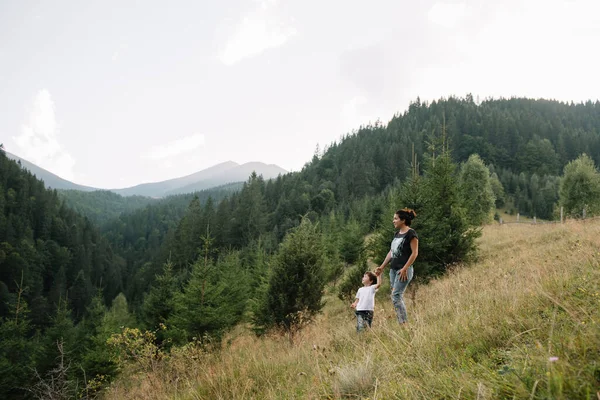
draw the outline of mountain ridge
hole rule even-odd
[[[75,183],[61,177],[29,161],[5,150],[7,157],[21,163],[21,166],[43,181],[46,187],[55,189],[76,190],[87,192],[96,191],[109,191],[124,196],[140,196],[160,198],[176,194],[184,194],[228,184],[247,180],[253,171],[267,180],[289,172],[275,164],[268,164],[257,161],[240,164],[236,162],[229,160],[190,174],[175,178],[159,181],[141,183],[130,187],[115,189],[98,188]]]
[[[226,171],[221,175],[220,180],[224,180],[228,182],[237,182],[246,181],[253,171],[257,173],[257,175],[263,175],[264,179],[276,178],[278,175],[287,173],[287,171],[280,167],[274,164],[267,164],[260,162],[249,162],[242,164],[240,164]],[[219,179],[214,177],[201,181],[192,183],[182,187],[166,192],[165,195],[171,195],[195,192],[201,190],[209,189],[216,186],[220,186]]]
[[[101,190],[101,189],[75,183],[65,179],[33,163],[5,150],[4,152],[8,158],[21,163],[22,167],[28,170],[39,179],[42,180],[47,187],[51,187],[55,189],[77,190],[84,191],[90,191]]]

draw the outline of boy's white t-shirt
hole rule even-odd
[[[364,286],[358,289],[356,296],[359,300],[356,306],[356,311],[374,311],[375,294],[377,291],[376,285],[371,285],[369,286]]]

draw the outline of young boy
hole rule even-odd
[[[379,277],[372,272],[368,271],[363,275],[362,282],[364,286],[358,289],[355,300],[351,305],[351,307],[356,309],[355,313],[357,317],[357,332],[361,331],[365,328],[365,324],[368,324],[369,328],[371,327],[374,312],[375,294],[381,285],[381,274]]]

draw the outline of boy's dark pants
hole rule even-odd
[[[355,312],[357,319],[357,332],[359,332],[363,330],[366,326],[367,324],[370,329],[372,323],[374,312],[372,311],[355,311]]]

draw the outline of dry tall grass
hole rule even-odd
[[[600,388],[600,220],[551,225],[497,225],[486,227],[481,241],[479,262],[458,268],[443,278],[418,288],[412,302],[407,295],[410,323],[407,328],[400,328],[394,318],[387,284],[378,292],[373,330],[360,335],[355,332],[355,321],[350,307],[330,294],[323,314],[291,343],[288,339],[276,336],[258,339],[241,327],[232,333],[224,350],[218,353],[204,353],[192,347],[180,349],[164,361],[157,372],[126,370],[105,394],[106,399],[277,399],[358,398],[381,399],[485,399],[508,398],[543,399],[596,399]]]

